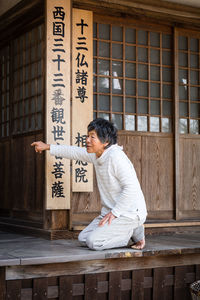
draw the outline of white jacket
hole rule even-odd
[[[101,156],[97,158],[95,153],[88,153],[86,149],[74,146],[56,145],[50,145],[50,154],[53,155],[70,159],[85,161],[93,163],[95,168],[98,187],[99,189],[102,206],[101,214],[104,215],[111,211],[116,217],[123,216],[133,218],[138,215],[140,219],[146,219],[147,211],[144,197],[133,165],[126,155],[121,147],[116,144],[105,150]]]

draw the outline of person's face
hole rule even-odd
[[[105,147],[109,144],[107,143],[102,143],[99,139],[95,130],[91,130],[93,131],[88,132],[88,135],[86,140],[87,144],[87,152],[90,153],[96,153],[96,156],[99,157],[101,156],[105,149]]]

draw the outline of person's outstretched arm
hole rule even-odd
[[[46,150],[50,150],[50,154],[56,156],[74,160],[80,160],[84,162],[88,162],[93,163],[95,158],[95,154],[93,153],[88,153],[85,147],[81,147],[66,145],[53,145],[47,144],[41,141],[37,141],[35,142],[34,142],[30,145],[35,147],[35,151],[41,153]]]

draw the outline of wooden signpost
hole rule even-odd
[[[46,0],[46,142],[50,144],[61,144],[70,145],[70,62],[71,32],[71,0],[61,0],[57,1],[53,0]],[[70,161],[61,157],[50,156],[49,151],[46,155],[46,168],[45,172],[46,178],[46,209],[70,209]]]
[[[93,115],[93,42],[93,15],[91,11],[73,9],[72,26],[72,144],[79,147],[86,147],[87,126],[92,119]],[[89,192],[93,191],[93,165],[78,160],[73,162],[72,175],[72,192]]]
[[[61,144],[70,145],[70,92],[72,87],[72,144],[79,147],[86,147],[87,124],[92,120],[93,110],[93,87],[92,83],[93,71],[93,46],[92,42],[93,16],[92,12],[83,10],[73,9],[72,24],[71,23],[71,0],[46,0],[46,142],[50,144]],[[46,158],[46,209],[70,209],[70,180],[70,161],[61,157],[54,157],[47,153]],[[93,191],[93,166],[83,161],[78,160],[73,162],[72,167],[72,191],[87,192]],[[72,58],[72,85],[70,79],[71,67],[70,54]],[[71,27],[72,29],[72,56],[71,53]]]

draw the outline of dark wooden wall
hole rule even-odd
[[[148,220],[153,220],[157,221],[166,220],[168,221],[176,219],[176,213],[178,211],[177,220],[198,220],[200,215],[200,187],[198,183],[200,182],[200,161],[198,157],[200,152],[200,140],[198,136],[190,135],[184,135],[180,137],[179,147],[180,151],[179,155],[179,171],[178,200],[175,199],[175,166],[174,139],[173,135],[167,134],[156,134],[120,132],[118,144],[123,145],[125,152],[133,163],[137,173],[146,200],[148,211]],[[72,202],[72,221],[75,223],[82,223],[90,221],[100,210],[100,201],[95,178],[94,183],[94,193],[73,193]]]
[[[13,138],[10,140],[0,143],[0,180],[1,184],[0,193],[0,216],[9,217],[41,223],[42,221],[44,201],[44,155],[35,155],[34,149],[30,145],[34,140],[43,140],[43,134],[31,134]]]
[[[15,300],[17,299],[26,300],[52,299],[57,300],[68,300],[72,299],[77,300],[85,299],[90,300],[104,300],[108,299],[113,300],[158,300],[162,299],[169,300],[190,300],[190,292],[189,285],[200,278],[200,270],[199,265],[191,265],[187,266],[169,267],[136,270],[130,271],[119,271],[103,273],[95,273],[78,275],[66,275],[54,277],[16,280],[8,280],[4,289],[4,294],[6,291],[6,299]]]
[[[123,145],[125,152],[133,163],[139,180],[146,199],[148,211],[148,218],[156,220],[169,220],[173,218],[174,214],[174,167],[173,140],[172,135],[166,134],[149,134],[122,132],[119,135],[119,145]],[[96,180],[94,180],[94,192],[85,194],[83,193],[73,193],[72,203],[71,201],[73,215],[71,219],[75,222],[88,221],[100,210],[100,203],[99,194],[97,189]]]

